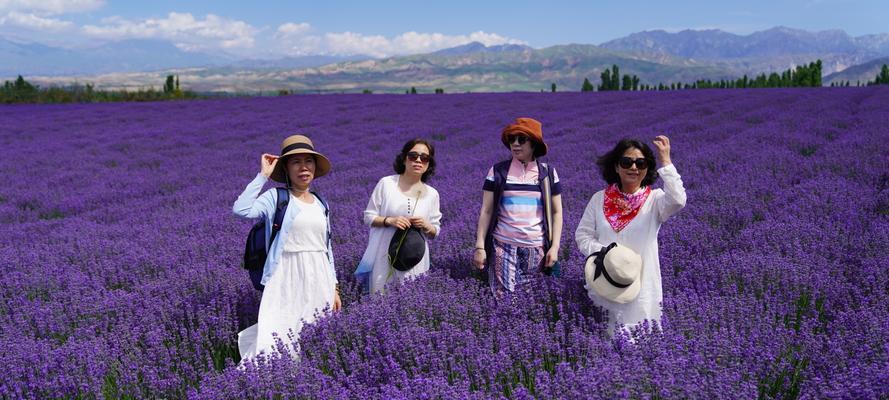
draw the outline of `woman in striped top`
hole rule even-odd
[[[559,275],[557,260],[562,228],[562,212],[559,179],[554,168],[538,160],[547,153],[540,122],[530,118],[519,118],[502,130],[501,139],[512,155],[510,159],[496,164],[489,170],[483,188],[483,200],[478,223],[476,242],[473,257],[473,265],[479,269],[487,269],[487,275],[492,291],[498,296],[513,292],[518,288],[548,275]]]

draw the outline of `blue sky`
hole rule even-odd
[[[539,48],[557,44],[576,43],[597,44],[643,30],[719,29],[738,34],[747,34],[779,25],[813,31],[841,29],[854,36],[889,32],[889,8],[884,1],[862,0],[645,1],[602,2],[590,1],[473,1],[459,0],[437,1],[344,1],[332,0],[315,2],[268,0],[238,1],[171,1],[59,0],[0,0],[0,38],[70,47],[89,46],[122,39],[153,39],[169,41],[186,50],[205,51],[222,51],[241,56],[263,57],[316,54],[366,54],[382,56],[428,52],[476,40],[487,44],[520,43]]]

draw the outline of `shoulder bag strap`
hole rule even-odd
[[[544,217],[546,218],[547,232],[547,238],[551,244],[553,240],[552,225],[553,218],[551,185],[552,175],[550,170],[546,164],[538,161],[538,173],[539,171],[538,180],[542,175],[541,193],[544,209]]]

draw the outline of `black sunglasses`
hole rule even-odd
[[[530,139],[528,136],[522,135],[511,135],[506,139],[508,139],[508,143],[511,144],[515,141],[517,140],[519,145],[524,145]]]
[[[633,159],[629,157],[622,157],[618,160],[618,164],[621,168],[628,169],[634,164],[636,165],[637,169],[647,169],[649,164],[648,160],[645,158],[639,158]]]
[[[408,152],[406,156],[410,160],[414,161],[418,161],[424,164],[428,163],[431,158],[429,155],[416,152],[411,151],[413,152]]]

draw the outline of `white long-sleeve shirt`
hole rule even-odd
[[[678,212],[686,205],[686,194],[681,178],[673,164],[657,169],[664,183],[663,189],[653,189],[634,218],[619,232],[615,232],[604,215],[604,190],[595,193],[586,207],[575,234],[576,243],[583,254],[587,256],[614,242],[630,248],[641,256],[643,260],[640,293],[636,299],[626,304],[620,304],[599,297],[591,288],[587,287],[589,297],[598,305],[609,311],[611,322],[608,331],[613,332],[614,324],[624,324],[628,329],[644,320],[659,321],[661,316],[662,288],[657,238],[661,224]]]
[[[425,218],[434,228],[435,234],[426,239],[436,238],[440,234],[442,214],[440,210],[440,199],[437,190],[425,184],[425,192],[418,198],[414,195],[408,195],[401,192],[398,186],[399,175],[390,175],[380,179],[371,195],[364,213],[364,223],[370,227],[368,245],[355,273],[362,285],[366,279],[370,293],[380,291],[391,279],[400,282],[426,273],[430,267],[430,256],[427,242],[423,259],[415,267],[408,271],[395,271],[388,264],[388,246],[396,230],[392,227],[373,227],[372,222],[378,216],[390,217],[395,216],[419,216]]]

